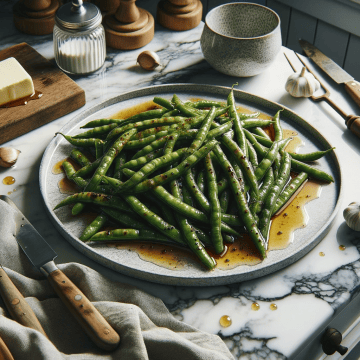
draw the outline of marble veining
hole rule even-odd
[[[5,144],[22,150],[17,165],[10,169],[0,169],[0,194],[8,194],[59,255],[56,263],[79,262],[91,267],[115,280],[125,283],[130,283],[162,299],[175,317],[202,330],[221,335],[236,359],[246,360],[269,359],[293,359],[313,336],[321,332],[340,310],[344,310],[358,292],[360,281],[360,234],[348,229],[340,213],[350,202],[360,198],[360,190],[358,186],[360,148],[358,139],[348,132],[341,117],[325,104],[316,104],[307,99],[293,99],[284,89],[286,79],[292,72],[281,52],[274,63],[262,74],[248,79],[235,78],[218,73],[204,60],[199,44],[203,23],[194,29],[186,32],[173,32],[156,25],[155,39],[143,49],[126,52],[108,49],[104,67],[90,76],[71,76],[86,92],[87,103],[85,107]],[[44,150],[56,132],[77,114],[102,101],[126,91],[148,86],[170,83],[192,83],[228,86],[238,82],[236,88],[244,90],[280,103],[292,109],[311,122],[334,145],[341,164],[344,177],[342,207],[326,237],[306,256],[289,267],[262,278],[226,286],[206,287],[184,287],[160,285],[128,277],[103,267],[79,253],[59,235],[45,213],[39,188],[39,167]],[[52,36],[32,36],[19,33],[12,23],[11,9],[14,1],[3,2],[0,17],[0,49],[25,41],[54,63]],[[321,78],[331,90],[332,97],[347,113],[359,113],[359,109],[349,99],[343,89],[319,74]],[[137,54],[146,49],[156,51],[161,58],[162,66],[154,72],[147,72],[136,65]],[[222,315],[229,315],[233,323],[225,329],[220,326],[219,321]],[[1,182],[5,176],[13,176],[16,180],[14,185],[6,186]],[[250,308],[254,301],[261,306],[256,312]],[[269,310],[272,303],[277,305],[277,310]],[[345,250],[341,251],[338,245],[345,245]],[[141,4],[146,9],[146,1]],[[2,264],[10,268],[12,264]],[[322,258],[320,252],[326,254]]]

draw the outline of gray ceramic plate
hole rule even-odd
[[[72,217],[68,208],[64,207],[54,212],[53,207],[68,195],[60,194],[58,187],[59,175],[52,174],[52,169],[55,164],[69,155],[71,147],[61,136],[57,136],[49,144],[43,156],[40,169],[40,185],[43,198],[47,209],[54,224],[64,237],[76,248],[85,255],[101,264],[121,273],[147,280],[165,284],[198,286],[228,284],[255,278],[266,275],[289,265],[302,257],[314,247],[326,234],[339,208],[341,183],[341,174],[338,160],[334,152],[319,161],[316,166],[329,173],[334,177],[335,183],[323,186],[320,198],[307,204],[306,209],[310,217],[308,225],[304,228],[296,230],[294,240],[290,246],[283,250],[271,251],[262,263],[252,266],[243,265],[231,270],[216,270],[208,272],[195,262],[189,262],[184,268],[177,270],[170,270],[141,259],[135,252],[110,248],[105,245],[90,246],[78,240],[85,225],[82,218]],[[62,133],[73,135],[80,132],[79,127],[89,121],[98,118],[108,117],[121,110],[152,99],[155,95],[170,99],[175,92],[182,100],[193,98],[212,99],[224,101],[229,93],[229,88],[216,86],[189,84],[175,84],[150,87],[125,93],[101,103],[81,113],[61,129]],[[306,151],[324,150],[332,146],[328,142],[319,132],[303,119],[286,107],[281,116],[283,127],[297,131],[306,145]],[[234,90],[237,104],[248,108],[254,111],[258,110],[272,116],[284,106],[245,92]]]

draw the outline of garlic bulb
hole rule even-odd
[[[297,97],[310,97],[320,88],[320,84],[311,73],[307,72],[305,66],[301,71],[293,74],[289,76],[286,83],[285,88],[292,96]]]
[[[0,148],[0,166],[5,167],[9,167],[13,166],[16,162],[20,153],[20,151],[10,147],[4,147]]]
[[[155,52],[146,50],[141,53],[140,53],[137,59],[137,63],[144,69],[149,71],[153,70],[160,65],[160,59],[158,55]]]
[[[352,229],[356,231],[360,231],[360,203],[358,202],[353,202],[349,204],[349,206],[344,210],[343,215],[345,220],[348,226]]]

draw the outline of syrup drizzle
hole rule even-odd
[[[34,94],[18,99],[1,105],[0,108],[11,108],[13,107],[27,105],[29,101],[33,100],[37,100],[41,98],[43,94],[42,92],[35,90]]]

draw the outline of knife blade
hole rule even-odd
[[[300,39],[299,42],[306,55],[311,59],[329,76],[336,82],[339,84],[345,84],[345,89],[355,102],[360,106],[360,84],[349,74],[337,64],[318,49],[316,47],[305,40]]]
[[[15,209],[16,232],[15,238],[22,249],[33,265],[39,269],[47,278],[60,298],[88,335],[95,343],[99,347],[104,350],[110,351],[115,349],[119,345],[120,337],[94,306],[76,286],[61,270],[57,268],[53,260],[58,254],[54,251],[37,231],[15,205],[7,196],[1,195],[0,199],[5,201]]]

